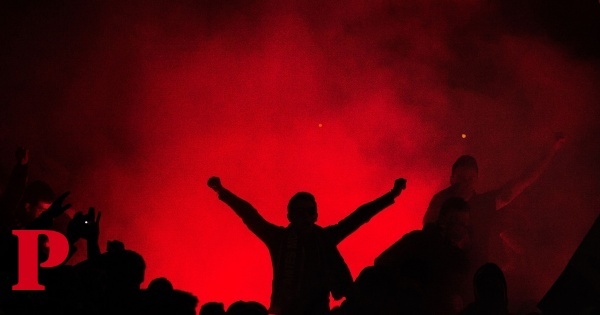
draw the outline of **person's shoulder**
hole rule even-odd
[[[436,199],[441,198],[447,199],[448,197],[453,195],[452,192],[452,186],[449,186],[437,192],[432,198],[432,199]]]
[[[425,234],[422,230],[414,230],[409,232],[404,235],[390,246],[387,250],[389,250],[400,247],[404,246],[408,243],[411,243],[422,238]]]
[[[453,196],[452,190],[451,189],[452,187],[450,186],[434,194],[431,199],[428,207],[430,210],[434,208],[439,211],[439,209],[445,200],[446,200]]]
[[[496,189],[488,191],[481,193],[477,193],[477,192],[470,198],[469,203],[483,203],[491,201],[495,201],[500,192],[500,189]]]
[[[270,222],[267,222],[267,223],[259,227],[257,231],[261,234],[271,237],[277,237],[287,233],[288,227],[281,226],[274,224]]]
[[[410,241],[422,238],[429,234],[429,229],[424,229],[422,230],[414,230],[407,233],[403,236],[402,236],[398,242],[403,242]],[[426,224],[426,227],[430,225],[431,224]]]

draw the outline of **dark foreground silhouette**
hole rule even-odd
[[[270,314],[334,314],[338,315],[419,314],[508,315],[507,283],[502,270],[495,263],[478,264],[469,253],[480,236],[472,231],[477,210],[473,208],[474,203],[455,196],[443,201],[434,219],[419,230],[408,233],[378,256],[373,265],[364,269],[354,282],[336,245],[375,215],[390,205],[405,187],[405,179],[396,180],[391,191],[357,209],[336,225],[321,228],[316,223],[318,213],[314,197],[308,193],[299,193],[291,198],[288,208],[289,226],[280,228],[264,220],[252,206],[223,187],[217,178],[211,178],[209,184],[243,221],[269,248],[274,273]],[[146,262],[140,254],[128,249],[119,241],[108,241],[103,253],[99,243],[101,214],[93,208],[76,213],[72,219],[66,216],[68,192],[56,198],[49,185],[42,182],[27,183],[26,168],[29,162],[28,150],[18,148],[15,166],[0,201],[0,315],[109,315],[132,314],[155,315],[195,315],[199,304],[198,298],[189,293],[179,290],[166,278],[153,279],[145,290],[140,287],[145,275]],[[538,312],[519,314],[579,315],[600,313],[600,221],[599,217],[554,285],[540,302]],[[69,256],[77,252],[77,242],[87,242],[85,260],[80,263],[39,270],[40,283],[46,286],[46,291],[13,291],[12,287],[17,281],[17,241],[11,233],[12,229],[60,229],[58,222],[66,219],[64,231],[70,246]],[[262,315],[269,313],[264,305],[252,301],[238,301],[227,307],[218,302],[205,302],[199,309],[201,315],[233,314]],[[341,306],[329,311],[328,297],[330,293],[336,298],[347,297]],[[38,251],[41,262],[49,254],[44,238],[40,238]]]

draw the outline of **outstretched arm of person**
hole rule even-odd
[[[237,196],[224,187],[221,183],[220,178],[216,177],[211,177],[208,181],[208,186],[216,192],[221,200],[227,204],[243,221],[252,232],[264,241],[268,235],[276,226],[266,221],[250,203]]]
[[[537,163],[521,176],[509,182],[501,188],[496,198],[496,210],[500,210],[509,204],[527,188],[533,184],[549,167],[554,157],[562,148],[565,142],[565,136],[561,133],[557,133],[555,136],[555,140],[551,150]]]
[[[55,200],[47,210],[43,212],[27,226],[27,229],[48,229],[52,226],[53,220],[62,214],[72,206],[69,204],[63,205],[70,192],[65,192]]]
[[[367,222],[373,217],[387,207],[393,204],[395,198],[399,196],[402,191],[406,188],[406,181],[403,177],[395,180],[393,188],[389,192],[374,200],[361,206],[337,224],[328,228],[332,233],[332,238],[335,244],[340,242],[349,235],[355,231],[361,226]]]

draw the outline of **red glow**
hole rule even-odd
[[[451,165],[461,154],[473,154],[480,163],[480,192],[497,187],[523,172],[547,147],[558,129],[574,140],[570,152],[557,157],[552,169],[506,211],[512,215],[506,237],[523,249],[535,274],[523,281],[527,298],[540,297],[554,280],[598,210],[597,140],[590,136],[598,133],[598,74],[588,62],[574,59],[546,36],[526,35],[485,1],[356,1],[339,5],[316,1],[267,1],[257,6],[255,2],[181,1],[124,2],[105,4],[94,2],[70,9],[49,5],[36,10],[17,6],[6,23],[7,53],[2,56],[7,123],[0,123],[0,135],[6,143],[31,146],[31,174],[49,181],[58,191],[73,190],[72,201],[80,210],[92,205],[103,212],[101,239],[118,239],[143,255],[147,264],[146,283],[157,277],[166,276],[176,288],[195,293],[201,302],[251,300],[269,304],[271,268],[267,249],[205,184],[210,176],[220,176],[224,185],[253,204],[268,221],[286,226],[285,208],[290,196],[299,191],[311,191],[317,199],[320,225],[334,224],[357,207],[388,191],[397,177],[406,177],[409,186],[395,203],[339,245],[354,276],[404,233],[418,228],[432,194],[448,185]]]

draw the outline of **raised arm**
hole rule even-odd
[[[70,192],[65,192],[54,201],[48,209],[43,212],[29,224],[26,227],[26,229],[51,229],[53,222],[53,220],[62,214],[72,206],[69,204],[63,205]]]
[[[367,222],[373,217],[387,207],[393,204],[395,199],[406,187],[406,180],[403,178],[399,178],[395,182],[391,191],[372,201],[361,206],[337,224],[329,227],[327,229],[331,234],[332,239],[336,245],[349,235],[355,231],[361,226]]]
[[[94,208],[90,207],[87,214],[84,215],[82,212],[77,212],[70,221],[68,226],[66,236],[69,242],[70,246],[69,259],[73,256],[77,250],[75,244],[81,237],[87,241],[87,258],[92,259],[101,255],[99,243],[99,236],[100,230],[99,226],[101,215],[99,211],[96,217],[96,212]]]
[[[217,177],[211,177],[208,181],[208,186],[216,192],[217,192],[219,199],[227,204],[242,220],[249,229],[262,240],[264,241],[273,230],[278,228],[277,227],[265,220],[251,204],[237,196],[222,186],[220,179]]]
[[[551,151],[547,154],[538,162],[521,176],[509,182],[501,188],[496,198],[496,210],[500,210],[509,204],[527,188],[533,184],[549,167],[554,157],[564,144],[566,138],[561,134],[557,134],[553,145]]]

